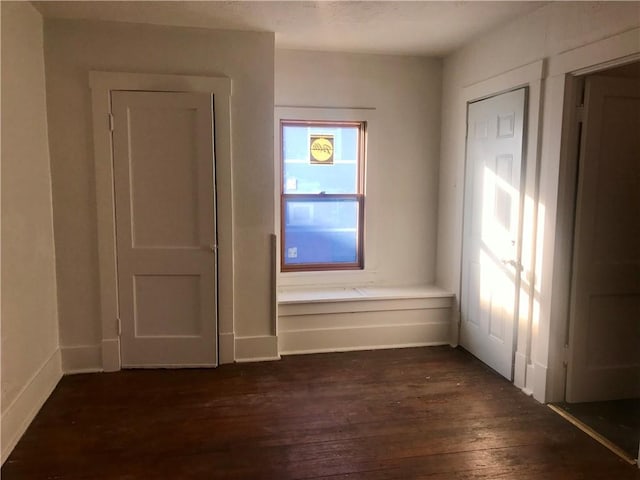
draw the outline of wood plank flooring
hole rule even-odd
[[[626,463],[547,408],[528,397],[464,351],[443,347],[289,356],[278,362],[226,365],[214,370],[156,370],[65,376],[0,471],[3,480],[20,479],[367,479],[519,479],[596,479],[611,480],[640,479],[640,470]]]
[[[594,430],[620,448],[631,458],[637,458],[640,441],[640,398],[636,399],[629,399],[608,401],[577,403],[572,404],[563,402],[554,404]]]

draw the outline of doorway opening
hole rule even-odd
[[[637,462],[640,440],[640,134],[640,61],[583,76],[570,78],[568,89],[575,93],[575,111],[566,113],[573,116],[572,126],[575,169],[575,200],[570,304],[567,338],[565,400],[554,405],[554,409],[630,462]]]

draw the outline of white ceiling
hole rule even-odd
[[[541,6],[546,2],[496,2],[474,1],[461,2],[425,1],[185,1],[118,1],[114,2],[74,1],[62,2],[46,1],[34,3],[45,17],[110,20],[125,22],[271,32],[276,32],[276,47],[281,48],[438,56],[444,56],[478,35]]]

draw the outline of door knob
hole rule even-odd
[[[522,271],[523,267],[520,263],[513,259],[501,259],[501,262],[505,265],[509,265],[513,267],[518,271]]]

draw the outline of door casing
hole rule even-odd
[[[563,401],[569,398],[567,389],[569,384],[570,363],[573,359],[573,351],[576,347],[575,343],[576,325],[573,317],[576,307],[576,298],[575,284],[577,280],[576,275],[576,248],[579,240],[575,235],[575,229],[578,221],[579,197],[579,181],[580,163],[584,161],[580,143],[584,142],[583,119],[585,105],[581,105],[585,102],[585,82],[587,74],[602,71],[599,69],[594,71],[588,71],[583,74],[568,75],[565,94],[569,101],[564,111],[566,135],[563,140],[566,155],[565,159],[566,169],[568,173],[565,187],[570,194],[570,201],[565,202],[564,208],[570,215],[571,229],[567,236],[569,254],[563,263],[567,271],[567,285],[570,295],[567,300],[566,311],[566,319],[564,336],[566,356],[564,366],[563,387]],[[623,62],[613,65],[609,64],[607,69],[630,62]],[[581,328],[586,327],[583,322]],[[567,230],[570,225],[566,225]]]
[[[233,285],[233,230],[231,206],[232,202],[230,101],[231,93],[231,79],[224,77],[209,77],[107,72],[91,71],[89,77],[92,99],[94,153],[98,226],[98,251],[100,286],[100,319],[102,328],[101,351],[103,371],[118,371],[121,367],[118,317],[119,313],[115,232],[115,208],[113,163],[111,147],[110,114],[111,92],[120,90],[137,91],[200,92],[213,94],[215,103],[214,111],[216,171],[218,180],[216,189],[218,236],[218,275],[219,287],[218,312],[219,363],[232,363],[234,358]]]
[[[558,126],[557,141],[558,156],[557,203],[555,210],[554,231],[544,243],[548,243],[553,239],[553,255],[548,254],[541,267],[541,273],[545,273],[553,287],[545,316],[549,316],[549,339],[541,345],[548,351],[547,367],[548,371],[540,401],[547,402],[560,402],[565,400],[566,378],[566,363],[568,352],[569,318],[569,306],[573,252],[573,231],[575,220],[579,134],[579,112],[576,106],[580,104],[584,76],[640,60],[640,53],[625,55],[626,50],[632,46],[621,42],[617,47],[607,51],[603,58],[588,55],[589,51],[601,48],[601,41],[566,53],[558,60],[549,73],[555,84],[561,82],[562,104],[557,113],[561,121]]]
[[[527,139],[524,155],[526,159],[523,166],[523,192],[525,196],[524,208],[521,214],[522,233],[520,262],[524,268],[520,280],[518,318],[515,328],[516,342],[513,383],[524,391],[537,397],[533,386],[540,384],[546,372],[540,369],[536,372],[532,345],[535,309],[534,302],[540,287],[537,272],[536,256],[538,237],[537,227],[538,221],[538,202],[541,136],[540,125],[543,99],[542,92],[545,61],[536,61],[480,82],[468,86],[463,89],[463,97],[465,104],[460,106],[460,122],[466,122],[466,104],[524,87],[528,88],[528,102],[525,122],[527,130]],[[459,344],[460,310],[459,305],[455,310],[452,328],[452,345]],[[458,208],[460,222],[458,227],[462,233],[464,218],[462,212],[464,201],[464,193],[460,192]],[[461,291],[462,273],[462,261],[458,267],[458,298]],[[462,241],[459,242],[458,249],[462,258]],[[462,178],[465,170],[460,173]]]

